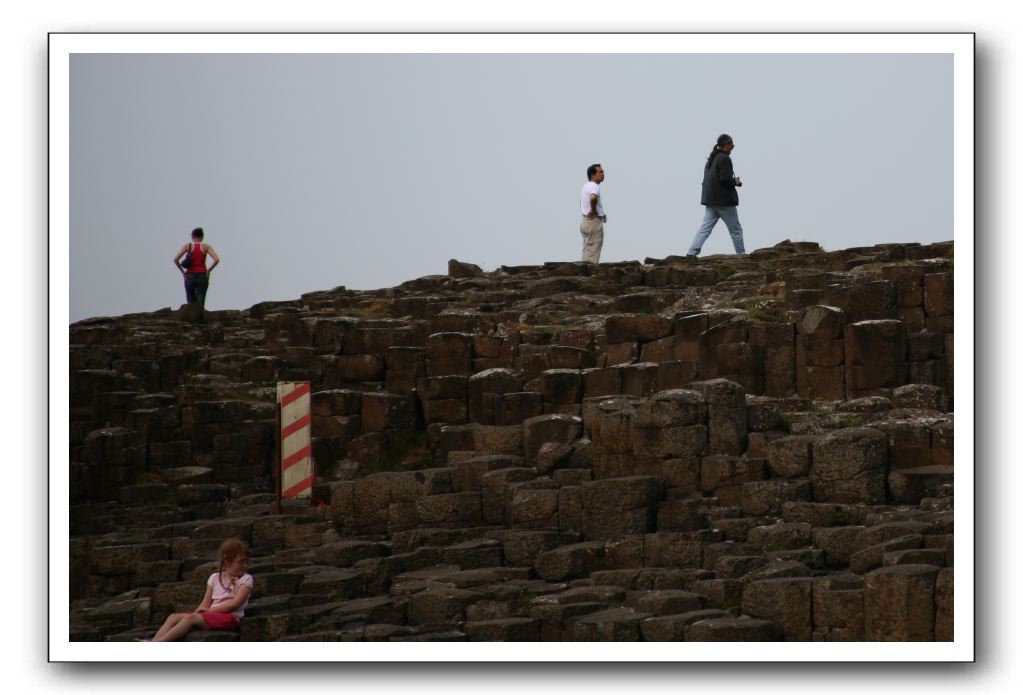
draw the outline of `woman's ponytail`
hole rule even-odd
[[[733,140],[729,134],[721,134],[717,139],[716,145],[714,147],[708,157],[705,168],[709,169],[714,159],[721,151],[721,147]]]

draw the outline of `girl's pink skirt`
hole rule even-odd
[[[230,613],[203,611],[199,611],[199,615],[202,617],[206,624],[207,629],[212,630],[238,631],[238,622],[234,615]]]

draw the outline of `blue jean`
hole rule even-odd
[[[208,273],[186,273],[184,282],[185,286],[186,302],[190,304],[195,303],[199,303],[203,308],[208,287]]]
[[[698,256],[703,245],[709,236],[718,219],[724,220],[732,240],[735,252],[739,254],[745,253],[742,228],[738,218],[736,206],[713,206],[707,205],[703,222],[697,232],[686,255],[691,256]]]

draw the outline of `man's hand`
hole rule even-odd
[[[742,185],[741,177],[736,176],[734,179],[735,186],[739,187],[743,186]]]

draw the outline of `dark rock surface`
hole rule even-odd
[[[448,275],[425,277],[379,291],[328,290],[236,311],[169,311],[91,319],[70,325],[70,639],[119,641],[150,635],[170,612],[195,609],[223,538],[234,535],[251,542],[255,591],[239,634],[192,633],[190,640],[527,640],[767,641],[950,640],[953,634],[953,298],[952,244],[896,244],[829,252],[810,242],[786,242],[745,255],[600,264],[560,263],[484,270],[452,259]],[[312,448],[317,474],[313,504],[276,510],[273,483],[276,381],[312,382]]]

